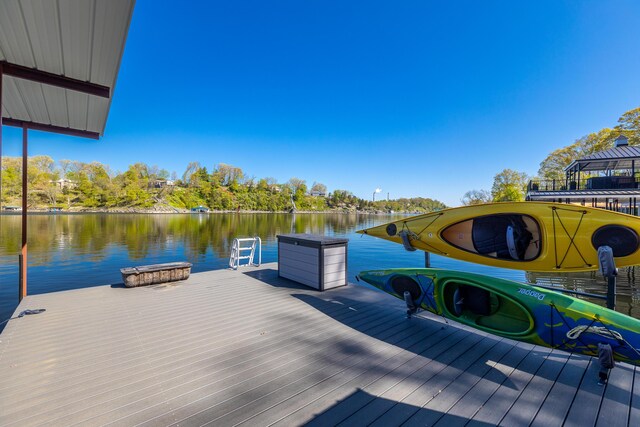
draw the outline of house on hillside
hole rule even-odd
[[[148,188],[153,188],[160,189],[168,187],[174,187],[175,185],[175,181],[171,180],[160,179],[156,179],[154,180],[150,180],[148,184]]]
[[[273,193],[281,193],[283,188],[283,185],[277,184],[271,184],[269,187],[270,191]]]
[[[56,185],[59,189],[70,188],[75,188],[78,184],[74,181],[64,178],[65,179],[60,179],[56,181],[49,181],[50,184],[52,184]]]

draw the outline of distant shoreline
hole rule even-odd
[[[161,210],[149,209],[120,208],[110,209],[87,209],[83,208],[57,211],[50,211],[40,208],[34,208],[27,211],[28,214],[43,214],[54,215],[77,214],[181,214],[198,215],[221,214],[319,214],[346,214],[369,215],[409,214],[417,215],[426,212],[399,212],[344,210],[339,209],[322,211],[297,211],[293,212],[285,211],[266,211],[244,210],[212,210],[208,212],[193,212],[189,210],[176,208],[174,210],[166,209]],[[22,210],[1,210],[0,215],[20,215]]]

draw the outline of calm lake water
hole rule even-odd
[[[277,262],[277,235],[292,233],[312,233],[348,238],[348,272],[350,281],[355,282],[354,275],[365,269],[424,266],[424,252],[406,252],[401,245],[358,234],[354,231],[397,219],[396,215],[316,214],[215,214],[29,214],[29,227],[28,294],[36,294],[109,284],[121,283],[120,267],[178,261],[188,261],[193,264],[192,273],[227,268],[233,238],[259,236],[263,243],[262,263]],[[532,273],[482,266],[433,255],[431,259],[432,266],[480,273],[509,279],[601,294],[606,292],[605,280],[597,273],[550,274]],[[20,216],[3,214],[0,218],[0,321],[10,318],[18,303],[18,257],[21,241]],[[637,290],[634,268],[621,269],[618,284],[618,311],[640,318],[640,294]],[[592,300],[603,306],[604,301]]]

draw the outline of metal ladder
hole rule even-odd
[[[232,245],[229,263],[229,267],[235,270],[239,267],[248,266],[260,266],[261,262],[261,239],[257,236],[252,238],[234,238]],[[257,249],[257,256],[258,262],[254,263],[256,252]],[[242,260],[248,260],[247,263],[242,263]],[[247,255],[244,255],[249,251],[251,252]]]

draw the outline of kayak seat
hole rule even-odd
[[[479,326],[494,333],[519,335],[530,332],[533,326],[531,315],[518,303],[510,299],[475,285],[452,281],[446,283],[443,292],[445,305],[451,315],[458,317],[459,321],[474,327]]]
[[[524,260],[527,249],[532,239],[532,233],[522,226],[517,224],[507,226],[506,237],[507,244],[510,257],[516,260]]]
[[[506,228],[510,223],[508,219],[504,215],[498,216],[493,216],[481,217],[474,219],[472,229],[472,237],[473,245],[477,253],[483,255],[489,255],[495,253],[497,258],[510,258],[505,232]]]
[[[478,316],[489,316],[493,313],[490,292],[484,289],[473,286],[461,285],[453,292],[453,301],[452,310],[454,315],[459,316],[466,311]]]
[[[472,230],[472,237],[473,245],[478,254],[492,256],[502,259],[524,260],[527,249],[532,239],[532,233],[526,229],[526,225],[520,215],[515,215],[504,214],[481,217],[474,219]]]

